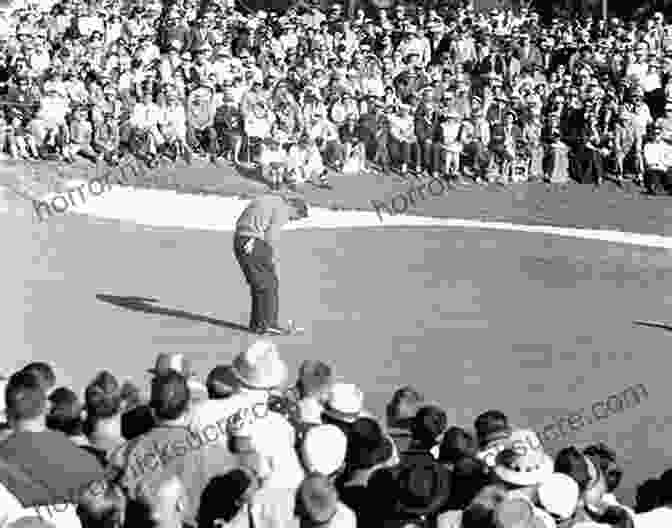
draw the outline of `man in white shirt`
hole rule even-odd
[[[644,181],[648,194],[657,194],[661,188],[668,188],[671,182],[670,173],[672,166],[672,147],[667,142],[663,141],[662,134],[662,127],[657,123],[654,129],[653,140],[645,145],[644,150],[644,158],[645,168]]]

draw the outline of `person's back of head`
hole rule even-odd
[[[119,415],[122,407],[122,397],[120,388],[117,380],[109,371],[101,371],[89,384],[85,390],[85,404],[88,418],[94,421],[108,419]]]
[[[48,399],[51,404],[51,407],[46,418],[46,424],[49,429],[60,431],[69,436],[78,436],[83,434],[83,407],[76,393],[67,387],[59,387],[51,393]]]
[[[31,362],[22,369],[21,371],[34,375],[39,381],[45,393],[49,394],[53,390],[56,385],[56,376],[52,366],[45,362]]]
[[[249,500],[260,484],[253,472],[246,468],[242,467],[233,470],[223,475],[216,476],[209,481],[202,494],[198,514],[198,528],[218,528],[220,524],[229,523],[240,513],[241,509]]]
[[[186,414],[189,406],[190,396],[190,392],[186,377],[175,371],[170,371],[157,375],[152,380],[150,406],[153,410],[158,421],[174,421],[183,418]]]
[[[476,419],[474,423],[474,427],[479,445],[482,448],[492,441],[508,437],[511,433],[511,429],[508,421],[508,417],[502,412],[498,410],[489,410],[480,414]]]
[[[138,491],[137,500],[131,502],[127,511],[129,515],[125,520],[125,525],[138,526],[143,526],[155,528],[182,528],[188,505],[187,491],[181,478],[169,469],[160,473],[156,479],[143,483]]]
[[[80,498],[77,513],[82,523],[82,528],[122,528],[127,502],[126,497],[121,489],[117,486],[100,483],[99,487],[92,487]]]
[[[447,429],[442,440],[439,453],[439,461],[445,464],[454,464],[459,460],[465,457],[472,457],[476,455],[477,449],[476,441],[472,435],[465,430],[459,427],[454,426]]]
[[[19,429],[25,424],[32,423],[38,427],[41,420],[43,428],[47,407],[47,397],[42,380],[32,373],[23,371],[20,371],[13,374],[10,378],[5,389],[5,401],[7,418],[10,423],[15,429]]]
[[[411,423],[411,432],[413,441],[421,448],[430,449],[434,447],[441,438],[447,427],[447,416],[444,410],[434,405],[428,405],[420,408]]]
[[[306,360],[300,366],[298,378],[296,386],[299,392],[300,398],[313,397],[320,397],[325,395],[333,380],[332,369],[328,364],[318,360]]]
[[[660,490],[661,492],[661,484],[659,479],[652,478],[646,480],[636,488],[635,513],[644,513],[653,510],[661,505]]]
[[[424,396],[414,388],[410,386],[404,386],[397,390],[388,404],[386,408],[387,423],[388,427],[409,428],[412,420],[415,415],[424,402]]]

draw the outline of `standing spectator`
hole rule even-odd
[[[51,505],[77,502],[81,493],[94,483],[104,478],[103,469],[95,457],[79,448],[61,432],[49,430],[46,426],[47,408],[47,399],[42,380],[28,371],[20,371],[11,376],[5,391],[5,398],[7,418],[13,430],[5,442],[0,445],[0,457],[11,465],[20,468],[20,472],[30,476],[28,486],[24,480],[13,477],[4,472],[2,482],[19,500],[25,507],[32,506]],[[64,466],[68,468],[67,472],[63,471]]]

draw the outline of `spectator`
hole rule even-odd
[[[87,449],[98,457],[105,467],[109,455],[125,442],[121,429],[122,400],[121,389],[116,378],[109,371],[101,371],[89,384],[85,389],[86,425],[89,446]]]
[[[46,426],[47,406],[47,398],[44,388],[44,380],[32,374],[30,370],[40,370],[32,368],[11,375],[5,393],[5,401],[8,419],[13,431],[6,441],[0,445],[0,457],[23,474],[31,477],[16,478],[5,472],[2,482],[19,500],[23,506],[53,505],[67,503],[76,504],[81,493],[94,483],[104,478],[103,469],[96,459],[76,446],[62,432],[49,430]],[[64,466],[68,468],[67,472],[63,471]]]
[[[84,433],[83,406],[75,392],[65,387],[60,387],[52,392],[48,399],[51,404],[51,407],[46,418],[46,424],[48,428],[56,431],[60,431],[70,438],[77,445],[82,447],[88,444],[88,440]]]
[[[322,526],[329,528],[341,527],[346,528],[354,528],[356,524],[355,514],[339,500],[338,493],[327,477],[317,474],[307,476],[301,485],[297,493],[297,517],[302,528]]]
[[[229,471],[235,464],[233,455],[220,443],[209,441],[213,427],[217,432],[217,425],[212,423],[209,430],[192,431],[188,428],[190,393],[187,378],[174,369],[156,375],[152,381],[150,405],[158,422],[150,430],[118,448],[110,457],[110,465],[118,472],[115,481],[119,483],[130,500],[136,504],[143,503],[138,493],[143,486],[151,486],[165,475],[172,473],[182,481],[187,490],[185,522],[195,527],[196,511],[201,493],[212,476]],[[162,450],[157,452],[157,446],[163,446]]]

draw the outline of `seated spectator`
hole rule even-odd
[[[644,147],[645,185],[648,193],[653,194],[657,194],[663,190],[669,191],[672,181],[670,178],[670,170],[672,167],[672,147],[662,139],[662,129],[655,124],[651,141],[647,142]]]
[[[287,177],[289,182],[293,185],[305,183],[307,181],[312,181],[317,185],[325,188],[329,186],[328,174],[323,162],[321,153],[315,141],[311,139],[309,135],[304,132],[297,142],[290,147],[288,155],[288,172]]]
[[[98,157],[92,146],[93,136],[93,131],[91,123],[88,120],[86,108],[76,108],[73,113],[73,117],[70,123],[69,142],[65,150],[65,157],[67,161],[72,162],[75,156],[80,155],[91,161],[95,162]]]
[[[344,172],[355,174],[362,172],[367,173],[365,147],[360,138],[360,132],[357,126],[357,116],[353,113],[349,113],[346,117],[344,123],[339,130],[339,135],[340,141],[343,146],[345,159]]]
[[[408,175],[408,167],[413,159],[416,163],[416,173],[420,174],[422,171],[420,164],[420,158],[417,140],[415,133],[414,119],[410,112],[411,107],[407,104],[400,104],[399,111],[396,115],[390,116],[390,134],[396,146],[399,153],[399,159],[401,167],[401,173],[404,177]]]

